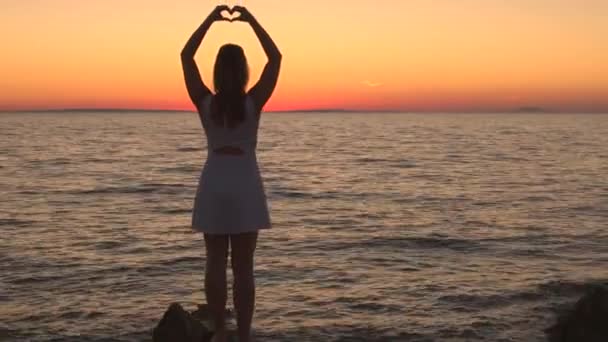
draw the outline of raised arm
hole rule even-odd
[[[239,6],[235,6],[233,10],[239,12],[240,16],[237,20],[248,22],[251,26],[260,42],[268,59],[259,81],[251,89],[248,93],[252,96],[258,110],[261,111],[271,96],[276,86],[280,70],[282,57],[281,53],[272,39],[262,26],[258,22],[245,7]]]
[[[229,9],[228,6],[222,5],[224,6],[217,6],[198,28],[188,40],[181,53],[181,59],[184,76],[185,81],[189,96],[192,102],[198,109],[203,98],[212,92],[203,82],[198,68],[194,58],[196,52],[201,44],[203,39],[214,21],[228,20],[221,15],[221,12]]]

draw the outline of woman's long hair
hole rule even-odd
[[[243,50],[240,46],[233,44],[226,44],[221,47],[217,56],[214,68],[214,86],[216,94],[212,103],[212,120],[219,125],[226,126],[233,128],[245,120],[246,109],[245,104],[246,89],[249,78],[249,67]]]

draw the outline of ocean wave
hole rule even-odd
[[[427,250],[438,249],[445,249],[462,252],[464,251],[469,252],[486,250],[488,247],[479,241],[474,240],[450,237],[433,234],[434,235],[422,236],[388,237],[384,236],[374,237],[368,239],[364,239],[360,241],[348,241],[328,242],[320,248],[324,250],[344,250],[365,248],[381,250],[385,253],[390,253],[395,250],[414,249],[423,249]]]
[[[197,264],[203,265],[204,260],[202,256],[183,256],[179,257],[173,258],[166,260],[160,261],[159,264],[165,266],[170,266],[175,267],[184,264],[188,265]]]
[[[7,219],[0,218],[0,227],[14,227],[12,228],[21,227],[28,227],[36,224],[38,222],[36,221],[19,219],[15,219],[11,218]]]
[[[598,286],[608,286],[608,279],[602,280],[589,280],[580,282],[564,280],[550,280],[536,286],[516,291],[505,291],[500,293],[486,294],[476,294],[468,293],[449,295],[443,295],[436,298],[437,303],[446,303],[450,305],[451,309],[467,312],[477,312],[484,310],[495,309],[510,306],[517,306],[522,304],[535,302],[542,306],[550,307],[553,311],[560,310],[565,305],[569,304],[581,295]]]
[[[188,174],[200,172],[202,170],[202,166],[196,165],[184,165],[180,166],[174,166],[163,168],[162,167],[161,172],[165,173],[166,172],[171,172],[184,173]]]
[[[63,274],[54,274],[50,275],[32,274],[23,276],[19,275],[12,275],[9,277],[7,277],[7,282],[11,284],[18,285],[25,285],[38,283],[45,282],[50,282],[63,280],[66,276]]]
[[[106,241],[99,241],[91,243],[91,247],[97,250],[108,250],[115,249],[119,247],[123,246],[127,243],[124,241],[113,240],[110,240]]]
[[[390,159],[379,158],[371,157],[361,157],[363,158],[358,158],[354,160],[354,162],[359,163],[382,163],[390,161]]]
[[[370,298],[352,297],[343,297],[338,297],[333,300],[333,303],[344,304],[349,309],[358,312],[364,312],[376,314],[385,314],[398,313],[403,312],[404,308],[402,305],[390,304],[382,303],[375,301],[371,301]]]
[[[177,148],[176,151],[181,152],[196,152],[204,150],[200,147],[179,147],[181,148]]]
[[[98,318],[105,315],[105,313],[97,311],[96,311],[75,310],[77,311],[66,311],[60,314],[59,318],[66,319],[93,319]]]
[[[174,215],[191,214],[192,212],[192,208],[174,208],[170,209],[162,209],[159,211],[165,214]]]
[[[518,291],[518,292],[482,295],[470,294],[447,295],[441,296],[436,300],[440,303],[447,303],[462,308],[466,308],[466,311],[471,312],[492,308],[496,308],[513,305],[517,305],[521,302],[525,302],[541,300],[545,297],[541,292],[523,291]]]
[[[561,297],[567,297],[567,298],[579,295],[591,289],[601,286],[608,286],[608,278],[604,279],[590,279],[578,281],[566,280],[550,280],[538,285],[538,289],[544,296]]]
[[[129,186],[114,186],[100,187],[93,189],[85,190],[69,191],[69,193],[76,195],[86,195],[109,194],[132,194],[145,193],[168,194],[176,194],[183,193],[186,191],[193,191],[190,185],[184,184],[171,184],[149,183],[144,183],[142,184],[137,184]]]

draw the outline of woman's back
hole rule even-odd
[[[215,96],[211,95],[204,98],[201,119],[206,135],[209,152],[228,147],[240,149],[244,152],[255,152],[257,144],[257,140],[260,116],[256,111],[252,98],[248,94],[245,98],[245,117],[243,121],[239,123],[234,127],[229,127],[227,123],[219,124],[212,118],[212,105],[215,100]]]

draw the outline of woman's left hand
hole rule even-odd
[[[230,8],[226,5],[219,5],[214,8],[214,9],[209,15],[207,19],[213,21],[211,22],[220,21],[229,21],[229,19],[223,16],[222,13],[224,11],[229,11],[230,13]]]

